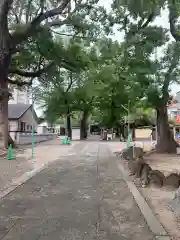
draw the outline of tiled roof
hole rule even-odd
[[[11,119],[18,119],[33,105],[29,104],[8,104],[8,118]]]

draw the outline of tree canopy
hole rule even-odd
[[[80,0],[76,1],[64,0],[58,2],[51,0],[46,1],[28,0],[24,1],[3,0],[0,9],[0,52],[1,56],[0,67],[0,82],[1,92],[6,92],[8,83],[18,86],[31,85],[35,78],[37,83],[35,91],[37,101],[41,101],[45,108],[45,115],[49,122],[53,122],[64,116],[68,117],[68,126],[70,126],[70,116],[78,114],[82,128],[86,129],[88,117],[97,119],[106,126],[117,127],[124,121],[124,117],[127,113],[127,109],[134,114],[138,112],[137,109],[142,109],[142,105],[150,107],[156,111],[158,132],[159,137],[157,146],[160,151],[165,152],[174,151],[176,146],[168,125],[167,107],[170,97],[170,87],[172,83],[178,83],[179,67],[179,43],[180,39],[178,18],[180,13],[180,6],[176,0],[153,0],[149,1],[125,0],[112,0],[108,10],[101,0]],[[164,10],[168,11],[169,28],[166,29],[156,24],[156,20]],[[7,108],[7,100],[4,93],[1,98],[2,110],[0,114],[0,126],[7,117],[3,109]],[[121,41],[112,41],[112,36],[115,32],[119,32],[123,35]],[[86,133],[83,129],[81,138],[86,137]]]

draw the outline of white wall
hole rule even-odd
[[[169,117],[175,117],[176,116],[176,112],[179,110],[176,108],[174,108],[170,107],[172,108],[167,108],[167,110]]]
[[[26,123],[27,124],[32,125],[32,122],[35,130],[36,130],[38,125],[36,121],[33,117],[31,109],[27,109],[29,110],[25,112],[25,113],[20,120],[21,121]]]
[[[80,138],[80,129],[72,129],[72,140],[79,140]]]
[[[17,135],[16,131],[18,131],[18,121],[10,120],[9,121],[9,133],[11,137],[15,142],[16,140]]]
[[[9,131],[17,131],[18,129],[18,121],[13,120],[9,120]]]
[[[57,138],[57,135],[55,134],[50,133],[46,134],[42,134],[38,135],[40,134],[34,136],[34,140],[36,144],[37,143],[50,140]],[[22,145],[29,144],[33,143],[32,142],[32,135],[30,134],[18,133],[19,135],[17,139],[18,139],[18,142],[15,143]]]
[[[43,134],[48,132],[47,127],[45,126],[40,126],[40,124],[37,128],[37,133],[39,134]]]
[[[9,120],[9,132],[11,137],[15,142],[19,142],[19,133],[16,132],[20,130],[19,128],[18,130],[18,122],[21,121],[26,123],[26,127],[25,131],[29,131],[30,132],[29,134],[31,135],[31,128],[27,129],[27,125],[32,126],[32,124],[34,124],[34,128],[36,132],[37,128],[38,125],[36,121],[33,117],[31,109],[30,109],[18,120]]]

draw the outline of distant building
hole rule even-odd
[[[170,119],[172,119],[176,117],[180,112],[180,103],[174,103],[176,104],[172,104],[172,105],[167,107],[168,115]]]
[[[55,133],[60,134],[60,124],[53,124],[51,127],[46,121],[42,121],[38,126],[37,128],[37,132],[38,134],[51,133]]]
[[[176,94],[176,99],[179,104],[180,102],[180,92],[179,90]]]
[[[14,89],[12,93],[12,97],[9,101],[9,104],[30,104],[30,98],[31,100],[30,91],[28,89],[24,90]]]
[[[38,122],[38,118],[35,111],[32,107],[32,104],[8,104],[8,114],[9,128],[9,132],[12,139],[16,141],[18,133],[31,134],[32,130],[32,127],[34,127],[34,131],[36,132],[37,130]]]
[[[172,99],[174,99],[167,107],[168,115],[169,119],[176,120],[177,120],[177,116],[179,116],[180,114],[180,91],[176,93],[176,97],[174,98]]]

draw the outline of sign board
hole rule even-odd
[[[179,123],[180,123],[180,114],[176,115],[176,122]]]
[[[175,138],[178,143],[180,142],[180,133],[176,133]]]
[[[176,133],[176,138],[179,139],[180,139],[180,133]]]

